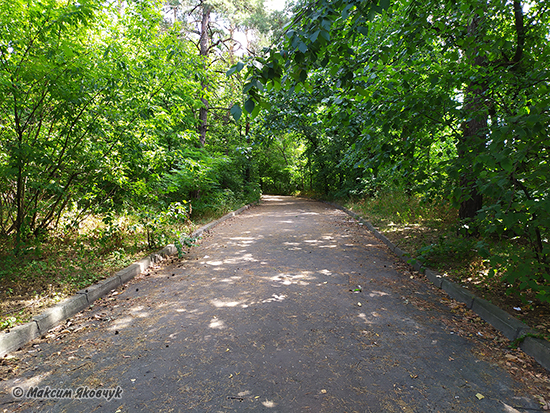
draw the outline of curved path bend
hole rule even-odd
[[[475,341],[458,336],[449,326],[452,316],[440,292],[400,271],[397,259],[372,235],[343,212],[318,202],[288,197],[265,197],[263,203],[216,227],[184,260],[176,260],[136,279],[71,320],[68,324],[18,353],[20,368],[14,379],[1,383],[0,411],[29,412],[284,412],[509,412],[537,410],[537,404],[504,370],[480,357]],[[23,398],[16,401],[10,393],[15,386],[27,390],[32,386],[40,388],[121,388],[120,398],[42,400]]]

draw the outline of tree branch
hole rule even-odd
[[[517,37],[517,41],[515,54],[512,61],[513,64],[518,64],[522,59],[525,42],[525,34],[524,19],[521,1],[517,0],[514,0],[513,7],[514,5],[514,10],[515,28]]]

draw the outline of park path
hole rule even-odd
[[[401,270],[402,264],[372,235],[343,212],[312,200],[267,196],[261,204],[213,229],[188,256],[138,277],[46,337],[17,352],[21,367],[15,377],[1,384],[0,411],[11,412],[245,412],[513,412],[537,409],[537,405],[504,370],[480,357],[476,341],[461,337],[451,328],[453,316],[440,292]],[[50,400],[14,399],[10,392],[17,386],[27,391],[31,387],[103,389],[121,387],[121,398]]]

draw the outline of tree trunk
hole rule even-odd
[[[246,158],[245,178],[245,182],[249,184],[252,180],[252,177],[250,160],[250,156],[249,154]],[[250,133],[250,128],[251,128],[249,115],[247,115],[246,120],[245,133],[247,146],[249,149],[251,144]]]
[[[462,125],[462,135],[458,145],[458,154],[462,166],[459,184],[463,195],[459,211],[459,218],[464,221],[472,221],[483,206],[483,198],[476,184],[476,174],[474,170],[474,158],[485,149],[486,141],[488,113],[484,97],[487,87],[483,80],[473,80],[467,86],[464,92],[464,112],[467,119]],[[482,17],[475,12],[468,27],[468,36],[474,45],[482,41],[483,31],[481,27]],[[474,70],[483,69],[487,64],[486,59],[475,46],[465,51],[465,55]],[[471,227],[471,234],[477,234],[477,229]]]
[[[199,115],[199,123],[200,145],[204,148],[206,141],[209,101],[204,97],[204,93],[208,90],[208,85],[206,81],[202,79],[201,84],[201,88],[203,92],[203,97],[200,98],[204,106],[200,108]],[[206,60],[209,50],[209,39],[208,30],[210,22],[210,7],[207,5],[203,5],[202,20],[201,19],[200,56],[204,56],[204,64],[207,64]]]
[[[16,200],[16,218],[14,224],[14,228],[16,235],[15,254],[19,255],[22,238],[25,216],[25,205],[26,183],[24,177],[24,170],[25,162],[23,158],[23,149],[24,133],[22,129],[20,116],[18,108],[18,102],[16,96],[16,91],[14,91],[14,113],[15,127],[17,135],[17,152],[15,155],[17,162]]]

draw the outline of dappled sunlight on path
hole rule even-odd
[[[38,406],[53,411],[111,411],[130,412],[175,411],[215,412],[221,411],[324,412],[440,411],[483,412],[502,411],[503,402],[511,406],[533,406],[516,383],[501,370],[475,356],[474,344],[452,333],[442,320],[451,316],[440,306],[438,293],[395,270],[394,259],[373,236],[340,211],[310,200],[274,196],[264,197],[264,203],[217,227],[184,259],[140,276],[72,321],[79,331],[56,334],[40,343],[41,357],[22,354],[27,367],[20,374],[18,384],[25,385],[123,386],[125,395],[115,402],[71,400],[55,401],[27,400],[15,406],[17,412],[32,411]],[[431,306],[413,305],[421,300]],[[485,396],[483,400],[474,397],[477,392]]]

